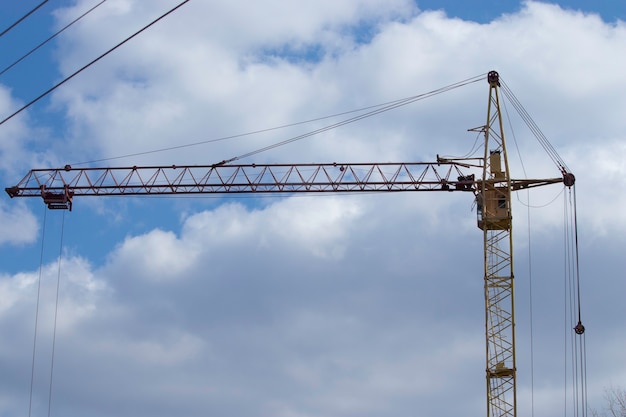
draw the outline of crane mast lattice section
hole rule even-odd
[[[483,230],[484,252],[484,294],[485,298],[487,414],[488,417],[515,417],[517,408],[516,391],[515,323],[514,316],[514,285],[512,237],[511,192],[513,186],[510,176],[498,91],[499,83],[498,74],[492,70],[487,77],[490,85],[487,118],[487,122],[483,129],[485,138],[484,165],[481,184],[477,196],[478,227]]]

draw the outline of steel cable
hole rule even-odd
[[[0,122],[0,126],[14,117],[59,87],[67,82],[86,69],[120,47],[170,14],[191,0],[185,0],[145,26],[141,29],[118,44],[76,71],[43,93],[23,106]]]
[[[344,115],[362,112],[367,110],[374,109],[364,114],[353,117],[276,143],[220,162],[220,164],[231,162],[259,153],[333,129],[369,117],[403,106],[419,100],[423,99],[469,84],[482,80],[485,74],[467,79],[427,93],[395,100],[358,109],[340,112],[335,114],[287,124],[275,127],[261,129],[249,132],[196,142],[151,150],[75,163],[69,165],[83,165],[106,161],[151,154],[179,149],[228,140],[282,129],[333,118]]]
[[[47,221],[47,209],[44,208],[42,231],[41,245],[39,265],[39,273],[37,287],[36,303],[34,328],[33,345],[31,369],[31,375],[29,397],[29,405],[28,416],[30,417],[32,412],[32,405],[34,385],[35,369],[35,364],[37,341],[39,308],[40,304],[41,288],[41,284],[43,269],[43,262],[46,226]]]
[[[232,158],[221,162],[222,163],[229,163],[238,160],[269,150],[297,141],[313,136],[317,134],[367,118],[410,104],[414,102],[428,98],[466,85],[480,81],[484,78],[484,74],[483,74],[422,94],[394,101],[389,104],[375,110],[332,124],[310,132],[287,139],[258,149]]]
[[[0,33],[0,37],[4,36],[7,33],[31,15],[46,3],[50,0],[45,0],[39,4],[31,10]]]
[[[570,172],[567,166],[556,150],[548,140],[521,103],[514,94],[505,82],[501,80],[501,85],[503,93],[515,108],[522,119],[534,135],[544,149],[562,173]]]
[[[51,413],[53,378],[55,358],[56,340],[58,316],[59,298],[60,287],[61,271],[63,249],[63,245],[65,225],[65,211],[64,209],[62,216],[61,232],[57,271],[57,278],[56,293],[54,317],[53,328],[52,345],[50,371],[48,402],[48,417],[50,417]]]
[[[108,0],[101,0],[100,2],[85,12],[58,31],[39,44],[24,55],[5,68],[0,72],[0,77],[6,72],[22,61],[52,40],[64,31],[90,13],[105,2]]]

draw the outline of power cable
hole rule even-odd
[[[52,87],[4,119],[0,121],[0,125],[3,124],[53,91],[70,80],[83,71],[132,39],[150,27],[190,1],[191,0],[184,0],[176,6],[148,24],[138,31],[90,62]]]
[[[108,0],[101,0],[99,3],[92,7],[58,31],[39,44],[24,55],[5,68],[0,72],[0,77],[6,72],[25,59],[39,49],[52,40],[64,31],[90,13],[105,2]]]
[[[42,2],[23,16],[12,24],[7,28],[1,32],[0,33],[0,37],[4,36],[7,33],[36,11],[46,3],[50,0],[45,0]]]

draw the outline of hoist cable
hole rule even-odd
[[[526,190],[528,202],[527,211],[527,219],[528,225],[527,229],[528,237],[528,271],[529,280],[528,278],[529,285],[528,289],[529,297],[529,332],[530,354],[530,376],[531,406],[530,404],[531,412],[531,417],[535,416],[534,386],[534,327],[533,284],[532,254],[531,243],[531,216],[530,195],[529,190]]]
[[[573,412],[575,416],[585,417],[587,416],[586,345],[585,330],[582,324],[581,307],[580,272],[578,257],[578,240],[575,186],[569,188],[570,192],[565,195],[565,230],[567,263],[566,280],[566,315],[565,319],[566,341],[568,333],[571,345],[571,359],[572,399],[574,403]],[[567,345],[564,352],[567,358]],[[567,381],[567,374],[565,380]]]
[[[564,202],[565,288],[565,324],[566,332],[565,337],[564,372],[565,387],[569,386],[567,373],[568,365],[568,338],[571,346],[571,391],[573,406],[572,412],[575,417],[587,417],[586,349],[584,330],[582,323],[578,233],[575,184],[571,184],[567,186],[569,193],[563,192]],[[501,81],[503,94],[513,106],[562,174],[570,173],[568,167],[516,97],[505,83]],[[532,385],[534,384],[533,368],[532,295],[532,282],[530,282],[531,352],[531,414],[534,415],[534,402]],[[520,158],[521,167],[526,177],[525,169],[513,131],[513,139]],[[567,415],[568,404],[568,393],[566,388],[564,400],[564,414]],[[509,114],[504,100],[504,108],[510,125]],[[530,233],[530,213],[529,215],[529,235]],[[529,261],[530,259],[530,243],[529,245]],[[530,200],[528,204],[530,209]]]
[[[7,28],[0,33],[0,37],[4,36],[4,35],[15,27],[27,18],[41,7],[50,0],[45,0],[42,2],[23,16],[12,24]]]
[[[85,12],[52,35],[32,49],[24,55],[5,68],[0,72],[0,77],[6,72],[28,57],[60,34],[74,24],[90,13],[102,4],[108,0],[101,0],[100,2]]]
[[[578,230],[577,214],[576,205],[576,189],[575,184],[572,188],[573,200],[573,205],[572,210],[573,218],[575,250],[574,257],[575,255],[575,270],[577,293],[577,304],[578,322],[582,324],[581,317],[581,303],[580,278],[579,255]]]
[[[464,80],[432,91],[393,102],[380,108],[371,111],[321,128],[316,130],[281,141],[258,149],[232,158],[218,163],[223,164],[232,162],[297,141],[313,136],[317,134],[367,118],[410,104],[414,102],[428,98],[463,86],[483,80],[484,74]]]
[[[584,334],[580,335],[581,343],[581,363],[580,368],[583,375],[582,380],[583,405],[583,412],[585,417],[587,417],[588,398],[587,395],[587,336]]]
[[[563,401],[563,415],[568,415],[568,401],[569,395],[568,388],[570,384],[568,371],[570,366],[572,366],[572,379],[574,374],[573,365],[575,362],[573,355],[573,335],[571,334],[572,304],[570,264],[570,245],[568,244],[570,241],[569,219],[567,199],[567,193],[563,193],[563,198],[563,241],[565,253],[564,254],[564,298],[563,302],[564,310],[564,335],[563,370],[564,368],[563,382],[565,387]],[[572,345],[572,358],[568,359],[569,352],[567,347]],[[575,391],[572,391],[572,399],[575,395]],[[573,380],[572,382],[572,390],[573,388]]]
[[[63,250],[63,244],[65,224],[65,210],[63,210],[62,218],[60,242],[59,253],[57,267],[57,276],[56,293],[55,308],[53,328],[51,359],[49,385],[48,404],[48,417],[50,417],[51,411],[53,381],[56,340],[57,324],[58,318],[59,296],[60,286],[61,270]]]
[[[568,305],[567,288],[568,290],[567,272],[565,271],[563,278],[564,282],[563,283],[565,290],[563,296],[563,319],[564,323],[563,327],[564,331],[563,338],[563,364],[563,385],[564,389],[563,394],[563,415],[567,417],[568,413],[567,401],[568,399],[568,388],[569,383],[568,378],[568,339],[570,336],[568,314],[567,315]],[[566,234],[564,231],[563,241],[567,252],[566,242],[567,242]],[[566,270],[567,267],[567,263],[565,259],[564,266]],[[564,227],[566,221],[564,219]]]
[[[572,199],[572,209],[571,207],[573,221],[574,247],[574,263],[573,268],[576,290],[576,303],[577,323],[575,327],[575,336],[577,343],[579,356],[578,356],[580,375],[580,384],[581,410],[583,417],[587,416],[587,392],[586,369],[586,341],[584,327],[582,323],[581,306],[581,298],[580,277],[579,254],[578,229],[576,195],[576,189],[575,185],[571,187]]]
[[[185,0],[180,3],[130,36],[93,60],[59,82],[34,99],[29,102],[7,117],[0,122],[0,126],[14,117],[56,89],[70,80],[83,71],[109,54],[123,45],[149,28],[161,20],[166,17],[191,0]]]
[[[45,237],[47,213],[47,208],[44,207],[41,244],[39,264],[39,272],[37,288],[34,329],[33,344],[31,371],[31,376],[29,398],[29,405],[28,416],[31,417],[35,370],[35,364],[38,328],[38,320],[40,300],[41,290],[41,284],[43,269],[43,261]]]

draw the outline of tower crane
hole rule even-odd
[[[512,235],[511,193],[518,190],[559,183],[571,188],[575,181],[574,175],[561,166],[561,177],[542,179],[511,179],[499,97],[500,80],[496,70],[488,74],[489,94],[486,124],[474,130],[484,134],[484,153],[482,158],[438,158],[433,162],[367,163],[237,164],[225,161],[210,165],[166,166],[97,167],[75,168],[69,165],[55,169],[33,169],[15,186],[4,189],[10,197],[41,197],[50,209],[72,209],[74,197],[85,196],[114,196],[188,194],[277,193],[360,193],[426,191],[454,192],[459,191],[473,194],[477,205],[477,225],[483,234],[484,256],[484,290],[485,314],[487,417],[517,417],[517,406],[514,301],[514,285]]]

